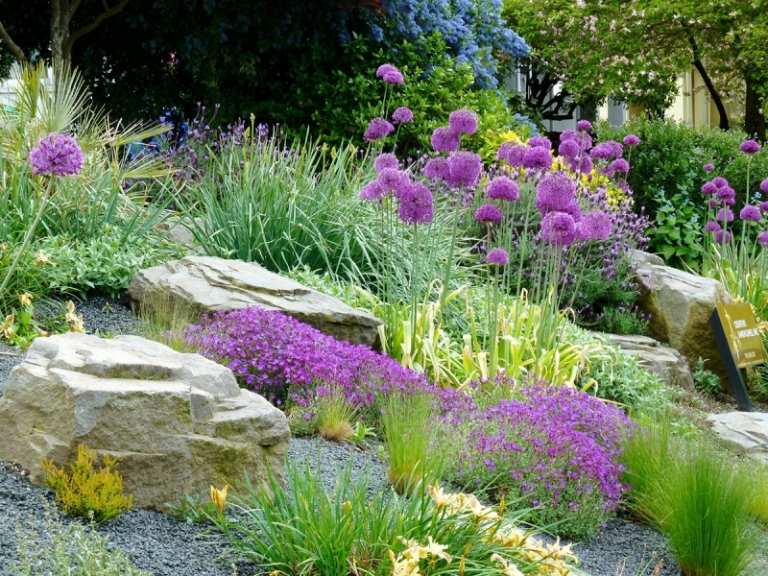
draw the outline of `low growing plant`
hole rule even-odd
[[[335,387],[321,387],[318,391],[315,404],[316,412],[316,425],[318,434],[328,440],[339,442],[349,441],[355,432],[352,423],[355,417],[355,410],[346,399],[343,391]]]
[[[692,374],[694,385],[697,390],[709,395],[718,395],[722,390],[722,385],[719,376],[706,368],[706,362],[703,358],[699,357],[694,364]]]

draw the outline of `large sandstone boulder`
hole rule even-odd
[[[78,445],[84,444],[99,454],[116,456],[128,492],[139,507],[161,507],[185,494],[205,495],[212,484],[241,481],[245,474],[257,481],[271,472],[280,476],[290,436],[286,416],[261,396],[239,388],[230,370],[198,355],[178,353],[162,344],[134,336],[122,336],[109,340],[90,335],[71,333],[36,339],[21,364],[13,370],[0,399],[0,460],[14,461],[30,471],[33,481],[43,481],[41,462],[48,458],[61,465],[74,459]]]
[[[130,284],[128,292],[133,301],[141,302],[161,295],[165,298],[176,299],[203,312],[237,309],[255,306],[282,311],[335,337],[355,343],[372,345],[376,342],[381,321],[366,312],[351,307],[337,299],[306,287],[299,283],[269,271],[257,264],[206,256],[190,256],[139,271]]]
[[[724,442],[742,451],[748,455],[768,463],[768,414],[756,412],[727,412],[729,413],[709,414],[708,420],[717,436]]]
[[[651,317],[650,329],[653,336],[671,346],[680,352],[692,363],[700,357],[707,361],[708,368],[722,376],[725,372],[709,323],[710,318],[718,301],[730,302],[730,297],[720,282],[656,263],[652,260],[638,262],[635,268],[635,273],[640,287],[640,305]]]
[[[693,379],[689,364],[686,358],[676,350],[664,345],[652,338],[640,335],[620,335],[599,333],[599,335],[608,343],[618,347],[625,353],[636,357],[642,366],[665,382],[670,385],[683,387],[690,390],[694,387]]]

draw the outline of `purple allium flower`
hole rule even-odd
[[[376,71],[376,76],[379,78],[383,78],[385,74],[395,72],[399,72],[398,68],[393,65],[389,63],[384,63],[379,66]]]
[[[705,223],[704,227],[704,231],[710,233],[715,233],[722,229],[720,225],[717,221],[713,220],[709,220]]]
[[[621,158],[618,158],[610,163],[606,169],[606,172],[612,175],[616,173],[628,173],[630,169],[629,163],[625,159]]]
[[[381,199],[386,193],[384,189],[381,184],[377,181],[372,181],[365,185],[360,191],[359,195],[362,200],[369,201],[376,201]]]
[[[768,247],[768,231],[762,231],[758,234],[757,239],[757,241],[764,247]]]
[[[623,142],[625,146],[632,147],[636,146],[641,143],[641,139],[637,135],[633,134],[629,134],[624,137]]]
[[[486,188],[486,194],[490,199],[508,201],[513,202],[518,200],[520,196],[519,188],[516,182],[505,176],[497,176],[490,181]]]
[[[369,142],[381,139],[394,132],[394,127],[390,122],[383,118],[373,118],[370,122],[364,134],[364,139]]]
[[[392,119],[393,123],[398,124],[408,123],[413,121],[414,117],[413,113],[411,109],[405,106],[397,107],[392,114]]]
[[[447,183],[454,188],[465,187],[470,188],[476,186],[482,170],[482,161],[479,155],[475,153],[467,151],[459,151],[451,154],[448,159],[449,174],[447,179]]]
[[[529,139],[527,143],[529,147],[541,147],[550,150],[552,149],[552,142],[545,136],[536,136]]]
[[[569,140],[574,140],[579,141],[580,137],[578,133],[572,130],[564,130],[560,135],[560,143]]]
[[[760,183],[759,188],[763,193],[768,194],[768,178],[764,178]]]
[[[404,84],[404,77],[397,67],[391,64],[381,64],[376,71],[376,76],[380,78],[385,82],[391,84],[397,84],[401,85]]]
[[[84,162],[84,155],[76,140],[69,135],[58,133],[53,133],[41,139],[29,154],[29,161],[33,175],[67,176],[79,174]]]
[[[718,188],[723,188],[729,186],[729,183],[727,179],[721,176],[717,176],[711,180]]]
[[[497,154],[497,158],[506,162],[513,167],[522,167],[524,158],[527,147],[511,142],[504,142],[499,148]]]
[[[473,111],[466,109],[460,109],[450,113],[449,118],[449,127],[452,132],[456,134],[461,134],[472,135],[477,131],[478,123],[477,115]]]
[[[558,147],[558,155],[567,158],[574,161],[581,151],[577,141],[573,140],[565,140],[560,143]]]
[[[717,197],[722,201],[730,205],[735,204],[736,191],[731,187],[727,185],[725,187],[719,188],[716,193]]]
[[[497,207],[492,204],[484,204],[475,211],[474,217],[476,221],[491,224],[499,224],[503,217],[502,211]]]
[[[734,214],[732,210],[728,207],[724,207],[719,209],[716,215],[716,219],[720,222],[734,222]]]
[[[744,221],[759,222],[762,217],[760,207],[753,205],[747,204],[740,210],[739,214],[739,218]]]
[[[457,150],[459,146],[459,135],[451,130],[449,127],[438,127],[433,132],[431,138],[431,142],[433,149],[437,152],[452,152]]]
[[[708,181],[703,184],[701,188],[701,192],[706,195],[712,195],[716,193],[718,189],[714,182]]]
[[[569,176],[562,172],[552,172],[545,175],[538,184],[536,190],[536,206],[540,213],[544,214],[555,211],[564,212],[569,211],[569,207],[575,202],[577,185]]]
[[[707,201],[707,206],[710,208],[715,208],[719,206],[721,202],[718,199],[712,198]]]
[[[704,172],[706,173],[710,173],[714,171],[714,166],[712,162],[707,162],[703,167]]]
[[[585,132],[590,132],[592,129],[592,123],[587,120],[579,120],[576,125],[578,130]]]
[[[759,143],[753,139],[749,139],[742,142],[740,146],[740,151],[748,155],[753,155],[758,153],[762,149]]]
[[[573,162],[572,167],[574,170],[583,174],[589,174],[593,169],[593,163],[591,157],[587,155],[582,155],[578,162]]]
[[[615,148],[612,144],[613,141],[606,141],[598,144],[592,148],[590,152],[590,156],[595,159],[606,160],[613,159],[617,157]]]
[[[433,197],[431,191],[422,183],[416,182],[404,188],[399,196],[399,217],[404,223],[411,224],[427,224],[432,222],[434,214],[433,201]]]
[[[715,241],[719,244],[727,244],[732,240],[733,236],[730,230],[721,229],[715,233]]]
[[[386,168],[399,169],[400,165],[399,161],[395,154],[391,153],[381,153],[375,158],[374,165],[377,173],[379,173]]]
[[[486,257],[486,261],[490,264],[498,266],[506,266],[509,262],[509,257],[507,251],[501,248],[493,248],[488,252]]]
[[[401,192],[411,184],[410,177],[407,172],[399,170],[395,168],[383,168],[378,176],[377,181],[386,194],[392,192],[395,196],[399,196]]]
[[[612,230],[612,223],[609,214],[601,210],[597,210],[583,215],[577,226],[577,235],[580,240],[605,241],[610,237]]]
[[[544,170],[549,169],[552,163],[552,157],[551,152],[549,149],[542,147],[535,147],[527,149],[523,157],[523,166],[526,168],[536,170]]]
[[[547,213],[542,220],[540,234],[543,240],[555,246],[566,247],[570,246],[576,239],[576,223],[574,219],[569,213],[555,211]]]
[[[447,159],[442,157],[436,157],[428,160],[425,165],[423,171],[424,176],[432,180],[440,180],[445,181],[449,178],[450,172],[449,164]]]
[[[764,201],[760,202],[760,208],[763,213],[768,213],[768,201]]]

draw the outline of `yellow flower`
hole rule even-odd
[[[441,508],[446,506],[450,503],[451,499],[451,494],[446,493],[439,485],[435,484],[429,486],[428,490],[430,496],[438,508]]]
[[[525,576],[514,563],[504,558],[498,554],[493,554],[491,557],[491,561],[496,563],[500,565],[502,572],[505,576]]]
[[[529,535],[523,530],[516,528],[508,528],[497,531],[493,538],[494,542],[506,547],[516,548],[525,545],[529,539]]]
[[[435,542],[431,536],[428,536],[428,546],[422,547],[429,556],[443,560],[447,563],[451,563],[452,557],[446,552],[447,546]]]
[[[70,299],[66,304],[65,320],[69,326],[70,332],[85,333],[83,318],[78,314],[76,312],[75,304]]]
[[[49,256],[44,252],[40,251],[36,253],[35,259],[35,263],[39,265],[45,265],[50,263],[50,260]]]
[[[4,338],[10,340],[15,332],[15,315],[11,314],[6,316],[2,324],[0,324],[0,334],[2,334]]]
[[[226,505],[228,493],[229,486],[225,485],[223,489],[218,489],[211,485],[210,490],[210,496],[211,500],[214,504],[219,514],[222,514]]]
[[[31,306],[32,302],[32,295],[26,292],[23,293],[19,295],[19,300],[22,307],[27,307]]]
[[[348,514],[352,509],[352,505],[351,501],[347,500],[342,504],[342,511],[344,514]]]

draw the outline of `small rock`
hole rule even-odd
[[[742,412],[734,411],[730,412],[708,415],[707,419],[716,435],[724,442],[741,450],[748,455],[768,464],[768,413],[752,412]]]

